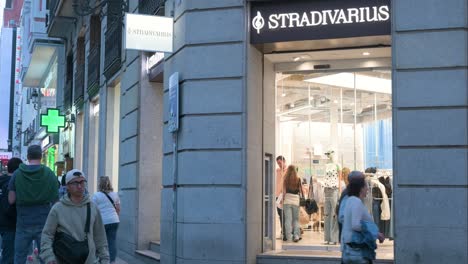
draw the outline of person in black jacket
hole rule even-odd
[[[2,257],[0,263],[5,264],[14,264],[14,246],[16,227],[16,209],[15,205],[10,205],[8,201],[8,185],[12,175],[22,162],[22,160],[18,158],[12,158],[7,162],[8,173],[0,176],[0,234],[2,238]]]

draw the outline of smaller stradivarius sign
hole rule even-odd
[[[59,128],[64,127],[65,127],[65,116],[60,114],[60,110],[58,109],[52,108],[48,108],[46,114],[41,114],[40,122],[40,126],[46,128],[46,132],[49,133],[57,133],[59,132]]]

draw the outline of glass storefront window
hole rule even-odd
[[[303,168],[301,177],[306,177],[311,175],[324,176],[323,167],[319,165],[328,159],[323,154],[328,151],[334,151],[335,162],[352,170],[364,170],[368,167],[376,167],[388,169],[392,168],[391,141],[391,119],[392,115],[391,88],[391,75],[390,70],[335,73],[294,74],[279,74],[277,89],[277,122],[279,126],[279,141],[277,145],[277,153],[289,158],[289,161]]]
[[[299,168],[299,175],[303,180],[305,193],[315,198],[319,205],[319,212],[301,220],[302,238],[298,243],[280,241],[279,243],[283,249],[300,245],[313,246],[338,243],[338,234],[326,230],[326,207],[324,190],[326,173],[330,163],[337,164],[339,174],[344,169],[364,171],[370,167],[376,167],[382,174],[391,175],[392,163],[392,110],[391,73],[390,69],[377,69],[373,70],[351,71],[341,72],[327,71],[308,73],[276,73],[276,153],[285,157],[287,165],[292,164]],[[340,175],[337,184],[337,195],[345,188],[344,177]],[[277,234],[281,233],[278,220],[277,223]],[[324,153],[332,152],[332,159]],[[393,242],[386,242],[390,250]],[[339,251],[339,243],[335,244],[335,250]],[[336,208],[335,201],[332,210]]]

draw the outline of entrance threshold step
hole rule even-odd
[[[310,251],[300,251],[288,250],[286,251],[276,251],[268,252],[263,254],[257,255],[257,264],[281,264],[287,262],[287,263],[304,264],[310,264],[314,263],[321,264],[341,264],[341,257],[337,257],[337,252],[333,251],[322,251],[318,250]],[[375,264],[392,264],[395,262],[391,259],[378,259],[373,262]]]
[[[160,241],[152,241],[151,240],[149,249],[154,252],[159,253],[160,253]]]
[[[150,250],[136,250],[135,252],[140,255],[145,257],[150,258],[157,261],[160,261],[160,254],[157,253]]]

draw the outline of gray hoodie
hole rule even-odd
[[[90,201],[89,195],[85,193],[85,196],[80,204],[74,204],[70,199],[68,195],[64,195],[59,202],[52,207],[43,230],[41,240],[41,251],[40,256],[47,264],[51,261],[55,261],[59,263],[54,255],[52,245],[56,231],[64,232],[72,236],[79,241],[83,241],[85,237],[84,229],[86,221],[87,205]],[[100,212],[94,203],[91,203],[91,208],[90,229],[88,237],[89,253],[86,264],[100,263],[105,264],[109,264],[109,255],[106,235]]]

